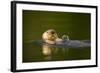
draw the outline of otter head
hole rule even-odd
[[[43,40],[46,41],[46,40],[49,41],[55,41],[58,37],[56,31],[54,29],[50,29],[46,31],[45,31],[42,36]]]

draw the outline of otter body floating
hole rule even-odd
[[[82,41],[78,40],[71,40],[67,41],[69,40],[66,40],[62,41],[56,41],[56,44],[53,44],[45,43],[51,46],[62,47],[77,48],[84,47],[90,47],[91,45],[90,41],[88,40],[80,40]]]
[[[32,42],[39,45],[47,44],[49,46],[54,47],[65,48],[63,47],[68,48],[77,48],[90,47],[91,45],[91,41],[89,40],[71,40],[67,41],[69,40],[60,41],[56,41],[56,43],[55,44],[51,44],[47,43],[43,40],[33,40]]]
[[[91,46],[91,42],[88,40],[69,40],[69,36],[65,35],[62,36],[62,38],[59,38],[58,35],[54,29],[50,29],[46,31],[42,34],[42,38],[43,40],[38,41],[34,41],[34,43],[41,44],[41,45],[46,44],[49,46],[56,47],[63,47],[61,48],[65,47],[70,48],[72,47],[73,48],[86,47],[90,47]]]

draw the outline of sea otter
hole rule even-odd
[[[46,31],[45,31],[42,36],[42,38],[45,43],[52,44],[57,44],[55,43],[59,44],[62,43],[64,39],[63,38],[70,39],[67,37],[69,36],[63,35],[65,36],[61,36],[63,37],[61,38],[59,38],[57,33],[54,29],[50,29]]]

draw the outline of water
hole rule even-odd
[[[22,52],[23,56],[22,55],[23,59],[22,61],[25,63],[34,62],[55,61],[72,60],[82,60],[91,59],[91,47],[83,47],[79,48],[73,47],[74,48],[68,47],[57,47],[59,46],[53,47],[49,46],[45,44],[43,44],[41,45],[36,43],[30,42],[28,41],[35,40],[41,40],[43,32],[44,32],[49,29],[53,29],[56,30],[57,33],[60,38],[64,35],[68,35],[71,40],[90,40],[91,38],[91,14],[87,13],[77,13],[69,12],[65,12],[43,11],[26,10],[23,10],[23,48]]]
[[[26,42],[28,43],[24,43],[24,45],[23,49],[24,47],[23,52],[23,61],[24,63],[31,62],[37,62],[52,61],[57,61],[72,60],[83,60],[90,59],[90,49],[89,47],[85,48],[87,47],[76,48],[64,47],[66,46],[62,47],[64,46],[60,47],[62,46],[59,47],[58,45],[56,46],[52,46],[48,44],[44,43],[41,44],[41,43],[34,42],[36,43],[32,42]]]

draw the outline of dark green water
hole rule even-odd
[[[46,45],[40,45],[30,42],[32,40],[41,40],[42,38],[42,36],[43,32],[44,32],[49,29],[55,29],[58,34],[59,38],[60,37],[65,34],[66,34],[71,38],[69,39],[76,40],[88,40],[86,39],[90,40],[91,36],[90,37],[91,33],[90,29],[91,25],[90,21],[91,15],[88,13],[79,13],[63,12],[58,12],[42,11],[37,11],[23,10],[23,62],[35,62],[48,61],[52,61],[69,60],[79,60],[90,59],[91,57],[91,48],[54,48],[46,46],[46,49],[44,46]],[[48,54],[44,53],[44,51],[45,49]]]

